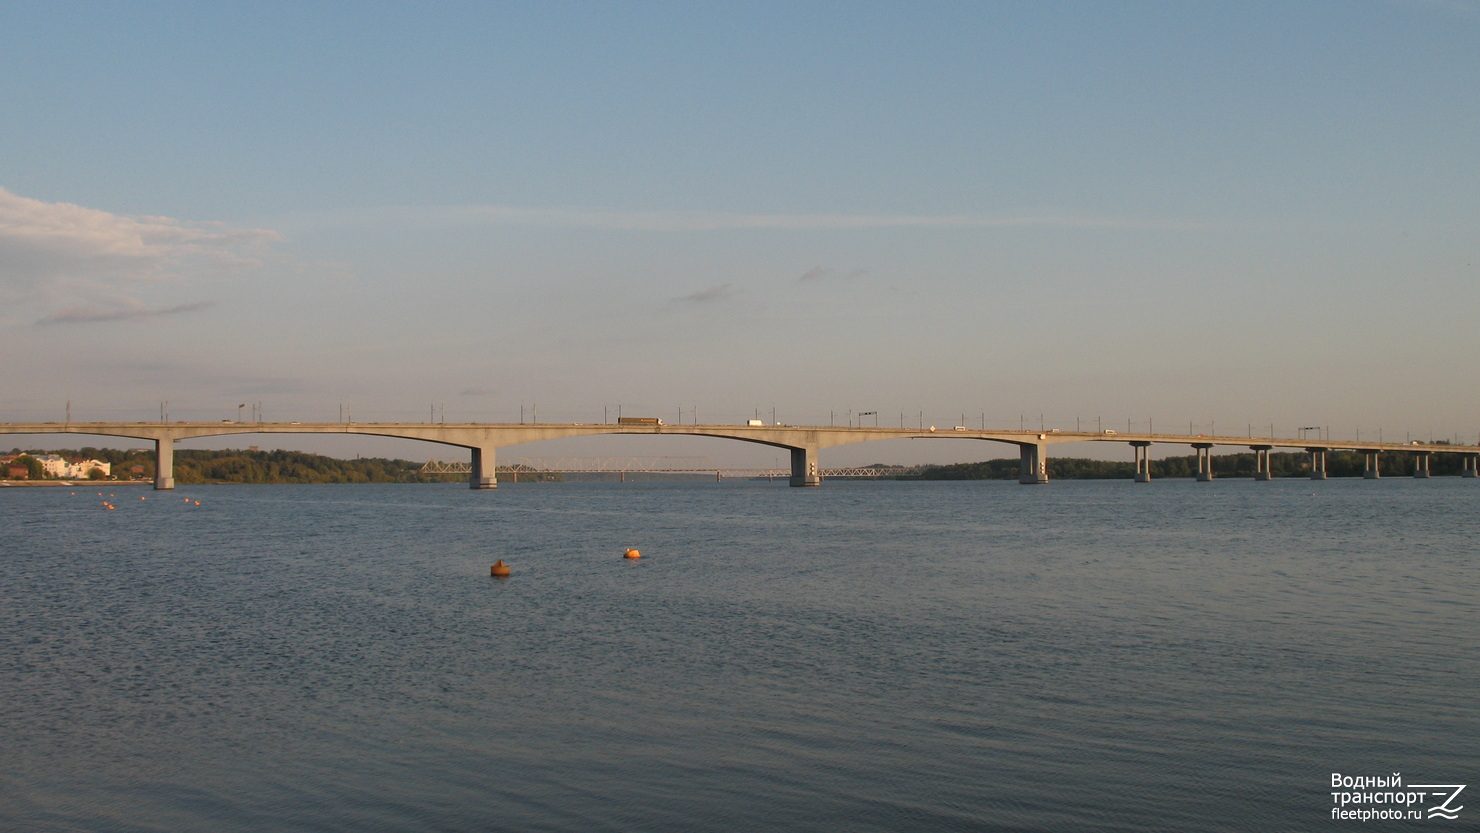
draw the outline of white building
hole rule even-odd
[[[111,463],[92,459],[86,459],[68,462],[59,455],[53,454],[31,455],[40,462],[45,476],[61,479],[87,479],[91,471],[96,468],[105,476],[111,475]]]

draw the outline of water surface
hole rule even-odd
[[[1032,489],[1003,483],[845,483],[795,490],[780,484],[518,484],[483,493],[456,486],[304,486],[0,490],[0,745],[0,829],[51,831],[288,831],[1179,830],[1307,829],[1332,823],[1330,773],[1403,775],[1412,783],[1476,783],[1480,631],[1475,560],[1480,485],[1468,479],[1372,481],[1061,482]],[[511,580],[491,580],[487,566],[500,557],[515,570]],[[1431,822],[1365,823],[1363,829],[1411,829]]]

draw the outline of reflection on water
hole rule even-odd
[[[116,511],[102,511],[94,491],[0,490],[5,536],[0,571],[0,696],[3,701],[0,828],[61,831],[244,830],[1148,830],[1301,829],[1331,822],[1330,773],[1407,775],[1413,782],[1470,783],[1476,774],[1477,580],[1473,554],[1480,484],[1457,479],[1365,482],[1061,483],[1030,489],[1000,483],[834,483],[806,491],[775,484],[525,484],[482,493],[455,486],[198,487],[160,494],[114,487]],[[490,580],[488,566],[501,557],[515,572],[509,581]]]

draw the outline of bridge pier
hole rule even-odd
[[[791,454],[791,470],[790,485],[794,487],[813,487],[821,485],[821,476],[819,462],[819,450],[815,447],[790,448]]]
[[[1191,445],[1196,450],[1197,460],[1196,482],[1209,482],[1213,480],[1213,475],[1211,463],[1210,450],[1213,446],[1208,443],[1195,443]]]
[[[1020,444],[1020,472],[1019,483],[1023,485],[1036,485],[1049,483],[1049,479],[1046,469],[1046,446],[1042,444],[1026,444]]]
[[[1461,477],[1475,477],[1480,476],[1480,455],[1472,454],[1463,454],[1461,460],[1462,464]]]
[[[1314,480],[1323,480],[1327,479],[1327,459],[1326,457],[1328,449],[1321,447],[1313,447],[1305,449],[1311,454],[1311,470],[1310,477]]]
[[[1429,478],[1431,474],[1430,459],[1433,452],[1425,451],[1420,451],[1416,452],[1412,452],[1414,463],[1413,477],[1418,478]]]
[[[1257,481],[1268,481],[1272,479],[1270,460],[1269,454],[1273,446],[1265,445],[1254,445],[1249,448],[1255,452],[1256,460],[1256,471],[1253,478]]]
[[[1380,470],[1380,452],[1376,450],[1363,450],[1364,458],[1364,479],[1378,479],[1381,477]]]
[[[496,447],[472,447],[470,483],[470,489],[497,489],[496,466]]]
[[[1152,481],[1149,469],[1149,451],[1150,441],[1131,441],[1135,466],[1134,483],[1148,483]]]
[[[154,490],[169,490],[174,488],[173,467],[173,439],[168,438],[155,439],[156,453],[156,471],[154,483]]]

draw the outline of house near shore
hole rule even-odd
[[[111,466],[109,462],[92,459],[81,459],[69,461],[56,454],[32,455],[40,462],[45,476],[60,479],[88,479],[95,468],[105,477],[111,476]]]

